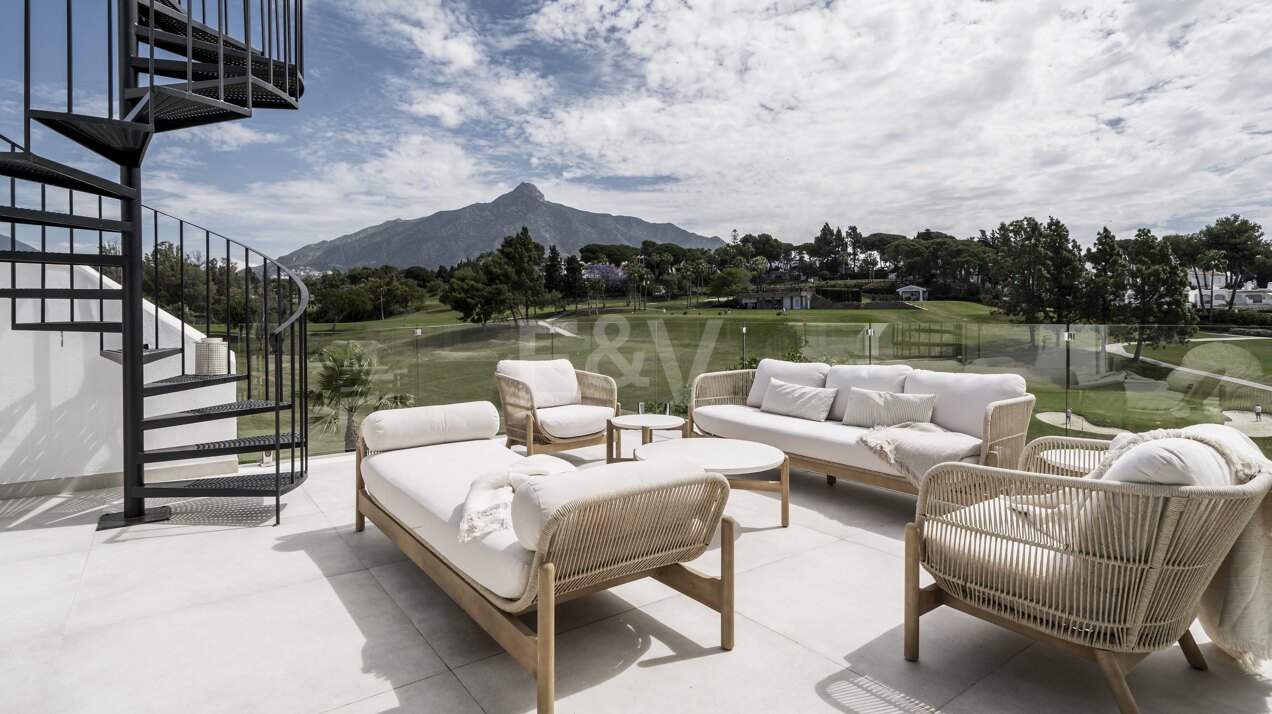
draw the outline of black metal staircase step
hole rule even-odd
[[[291,410],[291,404],[284,402],[277,402],[265,400],[245,400],[145,418],[142,422],[143,429],[156,429],[264,413],[274,412],[276,405],[279,410]]]
[[[186,374],[172,377],[148,383],[143,387],[143,395],[147,397],[237,382],[247,379],[247,374],[203,375]]]
[[[193,444],[154,450],[143,451],[140,455],[142,463],[150,463],[246,453],[272,451],[276,448],[289,449],[293,446],[301,446],[304,442],[301,434],[283,433],[276,438],[274,434],[238,438],[229,440]]]
[[[196,94],[214,99],[223,96],[225,102],[242,107],[248,107],[249,85],[251,94],[251,107],[255,109],[298,109],[299,105],[296,99],[287,95],[283,89],[257,77],[252,77],[249,82],[248,77],[241,76],[226,79],[223,84],[217,81],[194,83],[193,90]]]
[[[214,28],[208,40],[199,39],[198,35],[188,43],[184,28],[177,32],[170,32],[161,27],[157,29],[144,25],[137,25],[136,36],[142,42],[153,42],[155,47],[185,58],[189,49],[189,56],[193,61],[215,63],[222,57],[225,63],[244,64],[248,61],[249,53],[241,42],[226,35],[223,52],[219,52]],[[261,56],[259,52],[253,49],[250,54],[253,58]]]
[[[224,32],[218,33],[217,28],[196,20],[191,20],[185,12],[161,0],[153,9],[155,19],[151,22],[152,4],[150,0],[138,0],[138,34],[153,27],[160,31],[156,37],[156,47],[184,56],[187,46],[187,29],[191,40],[201,46],[195,54],[202,54],[207,51],[203,46],[211,45],[214,62],[218,39],[230,50],[244,52],[248,49],[242,41]]]
[[[138,495],[150,498],[170,497],[177,498],[200,497],[256,497],[273,496],[276,492],[284,494],[290,492],[304,483],[307,477],[304,471],[282,471],[276,478],[274,473],[240,474],[192,479],[159,483],[142,487]]]
[[[136,190],[84,171],[25,152],[0,153],[0,175],[49,185],[116,199],[132,199],[137,197]]]
[[[70,299],[107,300],[120,300],[123,296],[123,289],[71,288],[0,288],[0,298],[19,299],[41,299],[64,300]]]
[[[130,165],[139,161],[144,154],[153,135],[151,127],[146,123],[139,123],[126,120],[43,110],[31,110],[27,113],[33,120],[91,150],[115,163]]]
[[[181,348],[163,348],[161,349],[144,349],[142,361],[144,365],[173,356],[181,355],[183,351]],[[100,352],[101,356],[122,365],[124,360],[122,349],[107,349]]]
[[[153,66],[147,58],[137,58],[132,61],[133,68],[146,74],[152,69],[155,76],[194,82],[210,81],[215,82],[222,75],[228,79],[245,76],[246,72],[244,65],[225,65],[223,74],[215,62],[193,62],[188,64],[183,60],[154,60]],[[268,84],[271,79],[271,64],[273,86],[285,93],[289,89],[298,94],[303,94],[303,84],[300,80],[296,67],[277,60],[272,60],[259,56],[254,56],[252,64],[253,75]]]
[[[87,216],[6,206],[0,206],[0,223],[15,223],[90,230],[100,230],[109,232],[122,233],[129,229],[129,222],[112,219],[105,219]]]
[[[122,333],[122,323],[118,322],[84,321],[73,321],[71,322],[51,322],[17,323],[13,324],[13,329],[27,331],[83,332],[94,333]]]
[[[163,132],[239,119],[252,115],[250,110],[229,102],[185,91],[185,84],[157,85],[151,88],[131,89],[126,92],[131,98],[141,98],[131,116],[134,120],[149,122],[153,116],[155,132]]]
[[[74,253],[35,251],[18,251],[0,250],[0,263],[7,262],[36,264],[101,266],[120,267],[124,266],[125,260],[122,256],[91,253]]]

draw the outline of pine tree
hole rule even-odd
[[[1138,361],[1146,344],[1151,348],[1164,343],[1184,341],[1195,332],[1196,315],[1187,301],[1188,284],[1186,269],[1175,258],[1167,243],[1159,239],[1147,228],[1141,228],[1127,247],[1129,286],[1131,293],[1129,317],[1134,326],[1136,346],[1132,360]]]
[[[563,266],[562,257],[556,244],[552,244],[548,249],[547,257],[544,263],[543,274],[544,272],[544,287],[547,292],[563,292]]]

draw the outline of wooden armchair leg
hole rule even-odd
[[[1116,654],[1100,650],[1095,650],[1095,659],[1105,677],[1107,683],[1121,714],[1139,714],[1139,710],[1125,678],[1125,672]]]
[[[551,714],[554,710],[555,686],[555,569],[553,563],[543,563],[539,572],[536,639],[537,643],[536,675],[537,685],[537,714]]]
[[[904,658],[909,661],[917,661],[919,657],[919,619],[921,615],[919,605],[920,596],[919,581],[919,533],[917,524],[906,524],[905,531],[904,574]]]
[[[733,518],[727,516],[722,519],[720,532],[721,544],[721,648],[727,651],[733,649],[735,640],[734,612],[735,574],[735,534],[736,524]]]
[[[535,454],[535,441],[536,439],[534,431],[534,414],[527,414],[526,418],[525,437],[526,456],[531,456]]]
[[[1196,643],[1190,631],[1186,631],[1179,641],[1181,649],[1189,664],[1194,668],[1200,670],[1208,670],[1208,665],[1203,654]]]
[[[781,500],[781,524],[784,528],[789,526],[790,519],[789,515],[790,497],[790,467],[789,457],[785,457],[783,461],[780,472]]]

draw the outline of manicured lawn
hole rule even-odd
[[[1158,349],[1144,350],[1143,356],[1173,364],[1272,385],[1272,338],[1251,338],[1253,339],[1194,342],[1164,346]]]

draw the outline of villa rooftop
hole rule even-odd
[[[119,489],[0,502],[0,636],[5,644],[0,679],[5,711],[519,712],[534,711],[536,685],[531,677],[373,526],[354,532],[353,456],[314,459],[309,482],[284,497],[283,525],[273,528],[273,503],[257,499],[169,500],[174,518],[166,523],[95,532],[99,513],[119,506]],[[761,712],[1113,712],[1116,708],[1097,667],[946,607],[924,617],[922,659],[912,664],[902,657],[902,531],[914,514],[914,497],[844,482],[828,487],[823,476],[796,470],[792,476],[791,527],[779,528],[776,495],[734,490],[726,509],[739,523],[736,649],[722,652],[715,613],[649,578],[559,605],[557,682],[558,712],[728,711]],[[1151,655],[1128,676],[1144,712],[1256,712],[1272,705],[1272,684],[1246,674],[1193,627],[1211,669],[1191,670],[1177,646]],[[603,462],[603,445],[571,452],[577,462]],[[693,565],[709,573],[718,572],[719,554],[714,547]]]

